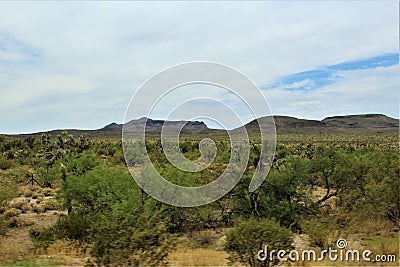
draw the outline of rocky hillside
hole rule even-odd
[[[287,134],[296,133],[342,133],[358,133],[365,132],[378,133],[399,132],[399,120],[380,114],[364,114],[362,115],[352,115],[328,117],[320,121],[316,120],[308,120],[285,116],[274,116],[277,133],[283,133]],[[247,129],[254,132],[258,131],[258,125],[256,119],[246,125]]]
[[[328,117],[322,120],[309,120],[286,116],[274,116],[276,128],[278,134],[293,134],[300,133],[305,134],[309,133],[313,134],[338,133],[360,133],[364,132],[377,133],[394,133],[399,132],[399,120],[380,114],[364,114],[360,115],[352,115]],[[75,129],[55,130],[47,132],[41,132],[30,134],[14,135],[14,137],[21,137],[34,136],[39,137],[44,133],[54,136],[64,131],[77,136],[85,134],[89,137],[121,137],[123,124],[112,123],[102,128],[97,130],[79,130]],[[172,127],[180,127],[184,124],[181,134],[186,135],[222,134],[226,131],[214,129],[209,129],[205,123],[200,121],[168,121],[168,125]],[[139,131],[146,121],[146,133],[155,135],[159,135],[165,121],[161,120],[156,120],[141,118],[142,119],[132,120],[125,125],[129,131]],[[245,125],[246,129],[251,133],[257,133],[259,130],[257,120],[254,120]]]

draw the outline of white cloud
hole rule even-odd
[[[91,90],[91,84],[82,77],[70,75],[65,75],[63,76],[55,74],[56,75],[50,75],[46,77],[39,75],[38,76],[32,75],[26,76],[27,79],[19,80],[13,84],[13,90],[6,90],[0,91],[0,99],[3,99],[3,103],[0,107],[0,112],[6,112],[11,109],[17,109],[22,107],[35,105],[43,107],[49,105],[58,104],[64,102],[63,96],[82,94]],[[49,97],[52,98],[52,102],[41,102],[42,99],[45,99]]]
[[[305,79],[299,82],[295,82],[291,84],[286,86],[288,88],[293,89],[297,89],[302,88],[307,89],[307,90],[312,88],[314,86],[314,82],[310,79]]]
[[[372,69],[368,69],[344,71],[339,72],[339,76],[343,77],[336,82],[319,89],[311,91],[291,91],[279,88],[265,91],[264,92],[271,106],[273,113],[287,115],[296,115],[303,118],[322,119],[328,116],[351,114],[374,113],[382,113],[394,117],[398,117],[399,90],[399,81],[398,74],[400,70],[400,66],[397,65],[389,67],[383,67]]]
[[[17,53],[6,54],[0,47],[0,103],[2,125],[0,132],[34,131],[52,128],[57,116],[63,117],[65,125],[75,125],[82,128],[100,126],[109,121],[122,120],[123,114],[133,92],[150,76],[168,66],[193,60],[215,61],[233,66],[252,78],[259,86],[266,85],[285,75],[345,61],[374,56],[398,50],[398,2],[223,2],[4,2],[0,2],[0,32],[8,35],[40,52],[36,61],[23,64],[5,64],[1,62],[1,57],[24,59]],[[295,94],[277,90],[269,92],[280,103],[275,111],[295,116],[317,115],[303,108],[295,108],[289,103],[315,101],[306,94]],[[322,92],[316,98],[323,107],[331,104],[331,97],[322,97]],[[52,107],[51,114],[45,109],[57,96],[61,97]],[[361,77],[349,77],[345,79],[348,83]],[[34,118],[47,118],[47,124]],[[331,94],[345,94],[338,89]]]

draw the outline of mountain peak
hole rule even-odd
[[[364,129],[395,128],[399,128],[399,120],[395,119],[382,114],[361,114],[357,115],[353,115],[337,116],[328,117],[322,120],[325,124],[334,127],[360,128]]]
[[[273,116],[275,121],[276,131],[279,134],[313,134],[328,133],[332,134],[341,133],[399,133],[399,120],[387,116],[382,114],[361,114],[359,115],[344,115],[328,117],[320,121],[316,120],[299,119],[294,117],[286,116]],[[173,121],[155,120],[144,117],[130,121],[124,124],[120,124],[113,122],[98,130],[80,130],[72,129],[54,130],[46,132],[41,132],[29,134],[11,135],[17,137],[35,136],[39,137],[44,133],[54,136],[64,131],[77,136],[82,134],[86,134],[91,137],[120,137],[124,126],[129,130],[134,131],[140,130],[140,129],[146,121],[146,131],[152,134],[160,134],[163,125],[166,121],[169,126],[181,128],[184,123],[181,133],[185,135],[216,135],[227,132],[225,130],[209,129],[205,123],[201,121]],[[258,121],[254,120],[245,125],[246,128],[249,133],[259,133]]]

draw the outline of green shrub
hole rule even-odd
[[[7,170],[11,168],[15,165],[14,161],[0,157],[0,169],[3,170]]]
[[[29,235],[31,239],[33,242],[35,250],[42,248],[46,250],[54,241],[55,239],[55,233],[53,228],[52,227],[48,228],[40,228],[34,227],[29,230]]]
[[[96,258],[96,263],[101,266],[106,265],[111,263],[116,266],[159,266],[165,258],[173,249],[175,244],[175,240],[171,235],[167,234],[165,226],[157,216],[150,216],[140,208],[132,213],[128,213],[123,211],[116,211],[111,214],[105,214],[98,222],[92,230],[94,234],[93,238],[94,244],[91,251],[91,255]]]
[[[79,211],[74,210],[65,217],[60,217],[56,224],[50,228],[45,229],[45,235],[50,235],[49,232],[54,234],[53,240],[56,238],[60,239],[75,240],[82,242],[88,241],[90,237],[89,232],[91,225],[90,219]],[[46,241],[46,237],[43,237],[43,241]],[[38,240],[40,241],[40,237]]]
[[[17,195],[17,185],[9,175],[4,175],[0,172],[0,212],[4,209],[8,201],[9,201],[14,197]]]
[[[326,219],[324,220],[311,220],[302,222],[302,227],[304,231],[309,237],[309,241],[311,246],[316,246],[322,249],[325,249],[331,246],[340,238],[344,238],[346,234],[339,225],[332,220]]]
[[[309,184],[308,165],[306,160],[293,157],[286,159],[284,164],[277,169],[272,169],[260,187],[255,192],[249,192],[248,187],[252,176],[245,174],[234,189],[234,205],[235,213],[243,217],[248,218],[256,215],[262,218],[275,218],[281,225],[294,231],[301,231],[300,222],[301,220],[310,216],[310,215],[318,212],[318,206],[313,203]]]
[[[81,175],[95,168],[100,163],[97,155],[92,151],[84,151],[83,153],[73,156],[67,163],[67,170],[73,174],[76,175]]]
[[[247,220],[239,221],[235,227],[228,233],[224,250],[230,253],[229,259],[230,263],[239,262],[247,266],[267,266],[278,262],[275,255],[271,261],[268,255],[264,261],[258,260],[258,252],[267,246],[269,250],[275,249],[276,250],[284,250],[286,251],[293,248],[292,243],[293,241],[291,231],[281,226],[276,221],[268,219],[261,219],[251,218]]]
[[[31,232],[31,237],[37,247],[47,248],[54,240],[63,239],[80,242],[84,246],[90,246],[95,263],[101,266],[108,265],[123,266],[132,265],[152,266],[161,264],[163,260],[174,247],[174,238],[167,232],[167,228],[159,212],[149,205],[154,201],[149,201],[149,204],[144,203],[140,197],[140,190],[125,168],[120,167],[116,168],[96,168],[79,175],[69,177],[65,182],[59,200],[65,200],[69,212],[67,216],[59,218],[58,222],[52,227]],[[34,209],[40,207],[45,208],[46,200],[40,205],[36,205]]]

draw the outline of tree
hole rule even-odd
[[[365,183],[364,178],[369,166],[364,163],[362,159],[358,158],[353,154],[347,153],[331,147],[326,147],[319,146],[316,150],[313,158],[310,163],[310,173],[317,185],[320,184],[326,189],[325,195],[317,201],[317,204],[322,204],[331,198],[348,192],[357,187],[362,188]]]
[[[65,180],[60,197],[64,199],[70,211],[67,216],[61,217],[55,225],[37,233],[30,233],[36,243],[40,243],[45,247],[52,241],[58,239],[74,240],[78,241],[83,245],[91,246],[91,255],[95,258],[94,263],[99,266],[157,265],[166,257],[173,247],[174,239],[167,231],[166,224],[160,218],[160,212],[154,209],[151,201],[143,203],[139,200],[140,189],[124,167],[96,167],[81,173],[80,168]]]
[[[285,166],[279,166],[280,170],[272,169],[262,185],[255,192],[248,192],[248,185],[251,177],[247,176],[243,177],[239,184],[234,190],[234,214],[248,218],[252,217],[269,218],[275,218],[281,225],[294,230],[301,230],[300,223],[301,219],[316,212],[317,208],[312,201],[311,188],[309,184],[308,167],[307,161],[304,159],[289,157],[285,162]]]

